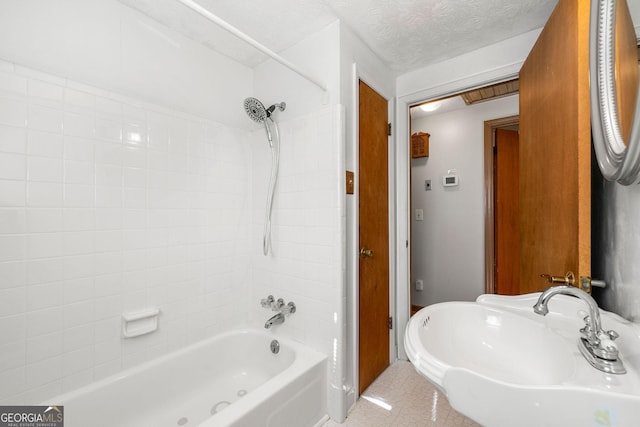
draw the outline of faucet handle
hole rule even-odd
[[[274,311],[278,311],[282,309],[285,305],[284,299],[283,298],[279,298],[276,302],[272,304],[272,310]]]
[[[580,329],[580,331],[582,338],[588,342],[592,347],[596,347],[600,346],[601,342],[601,341],[595,333],[590,332],[590,328],[587,326],[583,327],[585,328]]]
[[[617,360],[619,356],[619,352],[616,344],[614,344],[612,336],[608,334],[611,332],[617,337],[618,334],[613,331],[609,331],[602,334],[603,340],[598,343],[597,345],[592,347],[592,352],[598,357],[602,359],[609,360]]]
[[[598,332],[593,330],[591,326],[590,320],[590,316],[588,315],[583,318],[585,325],[580,331],[581,335],[585,339],[593,346],[600,346],[600,340],[598,336]]]
[[[592,331],[591,324],[591,319],[589,315],[586,315],[583,319],[585,325],[583,329],[587,332],[595,333],[595,331]]]
[[[605,332],[605,334],[613,341],[619,338],[619,334],[615,331],[614,330],[610,330]]]
[[[291,301],[284,307],[281,310],[283,314],[288,315],[292,314],[296,312],[296,307],[295,303]]]
[[[274,303],[274,299],[273,295],[270,295],[266,298],[261,299],[261,306],[264,308],[271,308],[272,304]]]

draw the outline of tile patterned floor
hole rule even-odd
[[[434,426],[443,427],[480,427],[479,425],[451,408],[445,396],[430,383],[416,372],[412,364],[405,361],[398,361],[385,370],[363,394],[357,402],[355,407],[349,414],[344,423],[340,424],[330,420],[323,427],[331,427],[345,426],[352,427],[430,427]]]

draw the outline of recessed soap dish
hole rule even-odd
[[[152,308],[135,312],[123,313],[122,318],[122,333],[124,338],[132,338],[151,333],[158,329],[158,321],[160,313],[160,310],[156,308]]]

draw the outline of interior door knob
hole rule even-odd
[[[364,247],[362,247],[360,251],[360,256],[364,258],[369,257],[373,257],[374,251],[371,249],[367,249]]]

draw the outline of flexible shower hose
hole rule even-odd
[[[267,122],[271,122],[275,131],[275,138],[269,140],[270,144],[272,161],[271,173],[269,183],[269,189],[267,197],[267,202],[265,214],[263,241],[263,255],[268,255],[271,245],[271,218],[273,203],[273,198],[277,181],[279,165],[280,141],[279,129],[277,123],[268,117],[264,122],[265,129],[268,137],[271,137]]]

